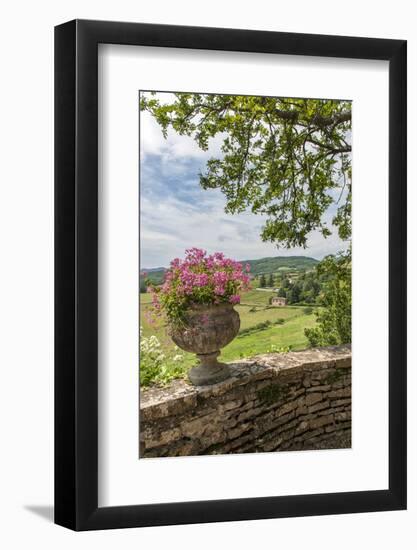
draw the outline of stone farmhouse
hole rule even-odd
[[[281,307],[286,305],[286,298],[284,297],[282,297],[274,296],[271,301],[271,305],[277,307]]]

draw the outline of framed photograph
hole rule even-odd
[[[55,523],[76,530],[87,530],[406,509],[406,41],[400,40],[76,20],[55,28]]]

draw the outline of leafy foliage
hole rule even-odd
[[[308,304],[321,304],[320,294],[323,289],[323,282],[327,277],[321,272],[319,273],[317,269],[310,270],[312,271],[300,273],[295,280],[290,279],[287,277],[283,277],[278,291],[278,296],[287,298],[287,304],[295,304],[299,303]]]
[[[239,213],[249,208],[253,213],[268,216],[261,233],[262,239],[287,247],[306,246],[309,233],[317,229],[325,238],[331,234],[323,215],[334,200],[340,204],[332,222],[337,228],[340,237],[345,240],[351,235],[351,162],[350,158],[351,102],[345,101],[209,94],[174,93],[175,99],[169,104],[161,103],[151,91],[141,96],[141,109],[149,111],[160,125],[165,136],[170,128],[179,134],[193,137],[201,149],[207,150],[210,139],[219,135],[223,138],[221,158],[209,158],[204,174],[200,174],[200,184],[205,189],[220,189],[226,197],[226,212]]]
[[[259,287],[261,288],[265,288],[267,286],[266,282],[266,278],[264,274],[261,274],[259,280]]]
[[[154,384],[164,385],[173,379],[185,376],[187,369],[183,363],[184,356],[176,347],[177,353],[171,356],[164,352],[158,339],[155,335],[148,337],[143,336],[142,326],[140,329],[140,385],[144,387]]]
[[[322,301],[324,308],[317,313],[318,326],[314,328],[305,329],[305,333],[312,347],[342,344],[351,342],[351,254],[350,249],[348,252],[337,256],[328,256],[320,263],[317,269],[319,273],[324,273],[327,280],[324,285],[324,289]]]

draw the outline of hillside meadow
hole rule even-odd
[[[308,348],[308,341],[304,334],[304,329],[314,327],[317,321],[313,309],[303,306],[269,307],[269,298],[276,293],[265,290],[251,290],[241,296],[241,304],[234,307],[239,313],[241,321],[240,333],[229,345],[223,348],[219,359],[227,362],[266,352],[296,350]],[[172,377],[185,376],[188,369],[195,365],[197,361],[195,355],[183,352],[177,349],[167,333],[166,327],[159,320],[150,324],[147,318],[151,307],[151,295],[143,292],[140,296],[140,319],[143,337],[156,336],[161,344],[161,348],[167,357],[173,357],[180,352],[183,356],[180,364],[176,365],[176,374]]]

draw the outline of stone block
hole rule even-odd
[[[296,409],[296,416],[299,416],[304,415],[308,413],[308,410],[306,406],[301,406]]]
[[[223,412],[232,410],[238,408],[242,405],[242,398],[238,400],[227,401],[225,402],[220,404],[219,407],[219,411]]]
[[[341,406],[350,405],[351,403],[351,399],[349,398],[347,399],[343,399],[332,401],[332,406],[337,407]]]
[[[310,393],[306,395],[305,402],[306,405],[309,406],[314,404],[317,403],[322,400],[322,393]]]
[[[238,419],[237,417],[238,422],[244,421],[250,419],[252,419],[256,417],[263,411],[263,407],[260,407],[256,408],[250,409],[239,414]]]
[[[329,424],[332,424],[334,421],[334,417],[333,415],[330,415],[326,416],[322,416],[317,418],[310,421],[310,427],[313,428],[319,428]]]
[[[179,428],[174,428],[171,430],[163,431],[158,435],[154,434],[153,438],[145,438],[144,443],[146,449],[157,447],[169,444],[178,439],[181,438],[181,432]]]
[[[308,431],[309,427],[309,422],[305,421],[302,421],[298,426],[295,431],[295,435],[297,436]]]
[[[351,388],[349,385],[349,387],[337,389],[337,390],[330,391],[327,396],[328,397],[333,399],[335,398],[339,398],[350,397],[351,395]]]
[[[212,414],[194,418],[193,419],[182,422],[181,426],[181,430],[184,436],[189,437],[197,437],[205,432],[210,429],[213,429],[213,422],[215,423],[218,419],[216,414],[212,412]]]
[[[315,430],[308,432],[304,435],[305,442],[310,440],[313,439],[319,435],[323,433],[324,430],[322,429],[315,429]]]
[[[323,401],[309,407],[308,408],[308,413],[311,414],[328,408],[330,403],[329,401]]]
[[[277,409],[277,417],[280,417],[292,411],[298,407],[298,402],[296,401],[291,401],[286,403],[285,403]]]
[[[325,427],[325,432],[328,433],[333,432],[337,429],[337,425],[336,424],[332,424]]]
[[[330,390],[331,388],[331,386],[327,384],[328,385],[318,385],[312,388],[307,389],[306,392],[308,394],[312,392],[326,392]]]
[[[306,388],[310,388],[311,386],[311,377],[309,376],[305,376],[302,383],[305,389]]]
[[[345,411],[347,412],[343,412],[337,413],[334,415],[336,423],[337,422],[343,422],[351,419],[351,412],[349,411]]]
[[[252,425],[248,423],[244,423],[236,426],[235,428],[228,430],[227,435],[229,440],[232,440],[237,438],[249,430],[252,429]]]

